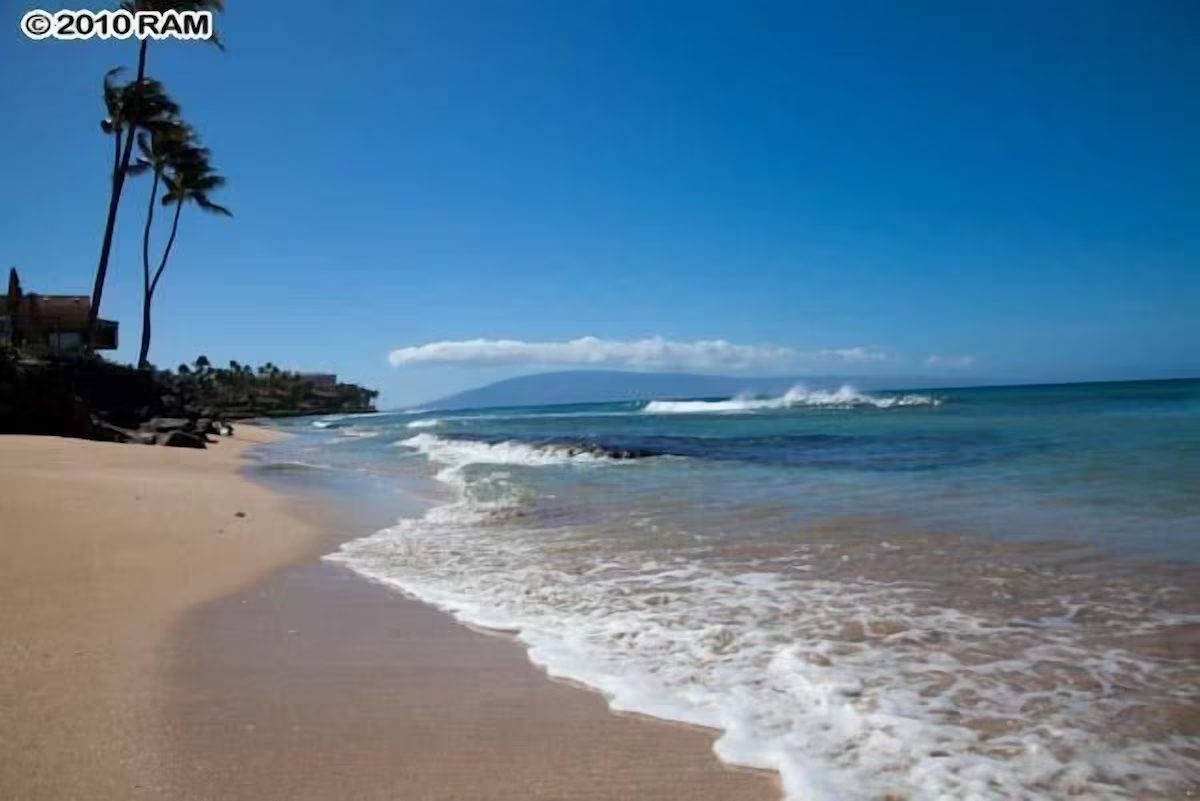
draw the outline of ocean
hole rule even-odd
[[[266,469],[328,472],[385,489],[395,482],[428,481],[429,508],[345,545],[326,558],[450,612],[463,622],[516,635],[546,672],[600,689],[614,708],[718,729],[717,756],[728,763],[778,771],[787,799],[1179,799],[1200,790],[1200,380],[894,391],[793,390],[781,397],[651,401],[299,419],[281,424],[298,436],[265,452]]]

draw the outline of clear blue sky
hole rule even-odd
[[[797,350],[805,369],[1049,380],[1200,374],[1200,7],[1193,2],[790,3],[230,0],[220,24],[228,51],[194,43],[153,43],[149,71],[169,84],[231,182],[221,198],[237,215],[232,221],[188,213],[157,306],[154,361],[167,366],[197,355],[333,371],[384,388],[387,403],[407,403],[534,368],[534,363],[388,365],[392,349],[479,338],[555,343],[590,335],[618,343],[658,336],[681,343],[712,339]],[[104,69],[135,61],[134,42],[27,42],[16,23],[34,3],[5,0],[0,5],[0,100],[6,112],[0,151],[0,266],[18,265],[30,290],[89,292],[103,226],[110,142],[98,130]],[[127,194],[103,314],[122,320],[124,360],[137,352],[141,226],[147,184],[139,180]],[[810,354],[849,348],[883,357],[839,361]]]

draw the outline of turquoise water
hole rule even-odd
[[[295,421],[288,425],[305,432],[277,458],[358,474],[384,484],[399,470],[434,475],[444,493],[427,513],[345,546],[333,558],[478,624],[515,631],[547,670],[601,688],[614,706],[719,728],[718,755],[729,762],[779,770],[788,798],[1129,798],[1176,797],[1199,786],[1200,591],[1200,380],[868,393],[795,389],[786,396],[476,410]]]

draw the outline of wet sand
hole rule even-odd
[[[530,665],[518,644],[463,628],[438,611],[366,582],[338,565],[304,564],[194,614],[182,628],[168,718],[185,724],[171,734],[190,797],[216,799],[284,798],[436,801],[483,799],[778,799],[774,776],[724,768],[711,753],[712,733],[645,719],[612,715],[599,695],[552,681]]]
[[[775,776],[726,768],[711,753],[713,733],[641,718],[612,715],[599,695],[547,679],[514,642],[465,629],[443,614],[315,558],[367,521],[339,515],[316,502],[288,499],[239,475],[245,448],[272,435],[242,427],[238,439],[200,452],[21,437],[0,438],[0,536],[7,553],[0,575],[0,798],[29,799],[737,799],[778,799]]]

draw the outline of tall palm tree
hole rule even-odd
[[[143,369],[149,366],[147,358],[151,320],[150,311],[153,294],[150,263],[150,240],[158,191],[163,179],[164,173],[171,169],[179,169],[183,163],[207,158],[207,152],[195,145],[193,131],[185,124],[176,119],[138,134],[138,145],[141,154],[137,163],[129,167],[129,174],[136,175],[149,171],[153,176],[143,234],[143,312],[142,341],[138,364]]]
[[[118,70],[110,70],[105,77],[105,99],[109,112],[104,133],[113,134],[119,130],[124,130],[124,141],[114,134],[114,166],[106,224],[98,265],[95,277],[88,322],[88,348],[92,344],[101,304],[120,202],[132,157],[136,130],[154,120],[146,114],[150,109],[144,105],[136,104],[119,108],[121,113],[113,116],[114,107],[109,103],[111,78]],[[224,0],[132,0],[121,4],[124,9],[132,11],[210,11],[218,13],[224,10]],[[146,68],[149,39],[142,39],[139,44],[138,66],[135,80],[125,88],[138,93],[147,82]],[[212,42],[220,47],[220,41],[214,32]]]
[[[193,131],[185,125],[163,129],[143,138],[143,157],[145,169],[154,169],[154,179],[143,245],[144,287],[142,336],[138,363],[141,368],[149,365],[148,356],[151,338],[151,305],[160,280],[166,268],[176,240],[181,213],[184,206],[190,203],[204,211],[225,216],[233,216],[228,209],[212,201],[208,195],[225,184],[225,179],[214,172],[209,160],[210,152],[196,142]],[[162,205],[175,207],[170,234],[156,269],[151,277],[149,257],[149,234],[153,216],[153,206],[160,181],[166,190],[161,201]]]
[[[100,265],[97,272],[89,315],[89,331],[88,342],[90,346],[101,299],[120,198],[129,170],[127,155],[131,152],[137,127],[153,130],[170,123],[178,114],[180,107],[168,96],[161,82],[144,77],[137,81],[121,84],[116,80],[123,68],[115,68],[106,73],[103,84],[103,95],[107,116],[101,123],[101,130],[113,139],[113,157],[109,209]]]

